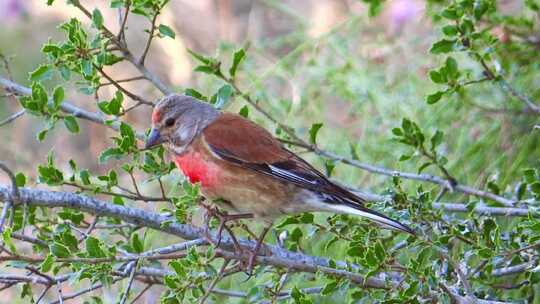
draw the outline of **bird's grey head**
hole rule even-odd
[[[202,131],[207,126],[217,118],[221,113],[211,105],[198,100],[190,96],[174,94],[163,97],[155,106],[152,115],[152,130],[146,142],[146,148],[148,148],[163,143],[168,143],[169,148],[176,153],[181,153]]]

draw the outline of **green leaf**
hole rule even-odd
[[[540,182],[536,181],[538,182],[535,182],[531,184],[530,183],[530,188],[532,192],[536,194],[540,194]]]
[[[474,3],[473,10],[474,16],[476,20],[480,20],[482,17],[487,11],[489,7],[488,2],[485,0],[475,0]]]
[[[108,104],[107,107],[108,113],[114,115],[118,115],[120,112],[121,107],[122,109],[122,104],[124,100],[124,96],[123,96],[122,92],[118,91],[117,90],[114,96]]]
[[[516,197],[518,200],[522,200],[526,192],[527,187],[527,183],[521,182],[516,188]]]
[[[457,26],[453,25],[447,25],[442,28],[442,32],[446,35],[449,36],[454,36],[458,33]]]
[[[142,253],[144,250],[143,242],[140,239],[138,234],[137,233],[133,233],[131,237],[131,246],[136,253]]]
[[[205,96],[201,93],[196,90],[191,88],[188,88],[184,90],[184,94],[190,96],[191,96],[197,99],[202,100],[207,100],[206,96]]]
[[[38,141],[42,142],[45,138],[48,132],[48,129],[45,129],[41,131],[37,134],[36,138],[37,136]]]
[[[382,10],[382,6],[383,0],[364,0],[362,1],[369,4],[368,11],[368,16],[370,17],[374,17],[378,15],[381,11]]]
[[[45,273],[50,271],[52,268],[54,260],[52,255],[50,253],[40,265],[39,267],[40,271]]]
[[[81,63],[81,68],[84,76],[88,77],[92,75],[94,71],[93,68],[92,62],[89,60],[82,60]]]
[[[194,51],[190,49],[187,49],[188,53],[190,54],[196,59],[202,63],[206,65],[207,65],[211,64],[214,60],[213,58],[209,57],[199,54]]]
[[[325,285],[321,292],[322,295],[327,296],[331,294],[336,291],[338,286],[338,282],[336,280],[332,280],[334,281],[331,281]]]
[[[442,131],[437,130],[433,136],[431,138],[431,150],[433,150],[442,143],[443,135],[444,135]]]
[[[99,258],[103,257],[107,256],[106,255],[102,248],[99,240],[91,236],[90,236],[86,238],[85,243],[86,250],[88,254],[89,257]]]
[[[324,123],[313,123],[309,131],[310,137],[310,142],[315,145],[316,145],[317,137],[319,130],[322,128],[323,124]]]
[[[456,40],[451,40],[443,39],[433,44],[430,50],[431,54],[438,54],[447,53],[453,51],[456,43]]]
[[[403,136],[403,133],[401,129],[399,128],[393,128],[392,131],[392,133],[396,136],[400,137]]]
[[[325,162],[325,172],[327,177],[331,177],[332,174],[335,168],[336,164],[335,160],[333,160],[327,159]]]
[[[302,223],[306,224],[310,224],[314,222],[314,215],[311,213],[304,213],[299,216],[299,222]]]
[[[294,224],[298,224],[299,223],[299,219],[295,216],[291,216],[287,217],[280,223],[276,225],[276,228],[282,228],[288,225]]]
[[[244,49],[240,49],[236,51],[233,56],[233,62],[229,70],[229,73],[232,78],[234,78],[239,65],[243,59],[244,59],[246,54]]]
[[[443,84],[446,83],[446,80],[444,76],[438,71],[433,70],[429,72],[430,79],[435,83],[439,84]]]
[[[26,183],[26,178],[24,174],[20,172],[16,174],[15,177],[17,187],[24,187]]]
[[[227,85],[223,85],[219,90],[218,89],[216,102],[214,106],[218,109],[222,109],[229,101],[231,97],[233,92],[233,88],[230,85],[226,84]]]
[[[50,252],[56,257],[61,258],[66,258],[70,256],[70,252],[68,248],[64,245],[58,242],[54,242],[53,244],[49,245]]]
[[[5,243],[14,254],[15,252],[16,254],[17,250],[12,240],[12,227],[5,227],[3,232],[2,235],[4,243]]]
[[[489,181],[487,184],[488,189],[493,193],[497,195],[499,195],[500,191],[500,189],[496,183],[492,181]]]
[[[459,19],[462,14],[458,12],[455,8],[450,7],[448,8],[447,8],[440,14],[447,19],[451,20],[455,20]]]
[[[79,126],[75,117],[73,116],[67,116],[63,118],[64,124],[69,131],[73,133],[77,133],[80,131]]]
[[[245,105],[240,109],[239,114],[240,115],[245,118],[248,118],[249,114],[249,107],[248,109],[247,105]]]
[[[456,79],[459,75],[458,65],[455,59],[451,57],[446,58],[445,69],[449,78],[454,79]]]
[[[201,66],[197,66],[194,70],[195,72],[199,72],[208,74],[213,75],[216,73],[216,69],[210,66],[200,65]]]
[[[352,159],[354,160],[358,160],[360,159],[359,156],[357,145],[350,142],[349,145],[350,154]]]
[[[47,5],[50,6],[52,5],[55,0],[47,0]]]
[[[430,104],[434,104],[438,102],[442,97],[444,93],[443,91],[439,91],[437,92],[436,92],[427,96],[426,99],[427,103]]]
[[[97,29],[100,29],[103,25],[104,19],[99,9],[95,8],[93,11],[92,16],[92,21],[94,25]]]
[[[125,7],[124,1],[122,0],[112,0],[111,3],[110,7],[112,8],[116,8]]]
[[[401,155],[399,159],[399,161],[405,161],[410,159],[413,157],[410,155]]]
[[[427,162],[423,164],[419,167],[418,171],[418,175],[419,174],[428,167],[434,164],[431,162]]]
[[[524,181],[528,183],[533,183],[536,179],[536,171],[537,170],[528,168],[528,169],[523,170],[523,173]]]
[[[119,159],[121,158],[123,154],[122,150],[121,150],[117,148],[108,148],[108,149],[102,152],[99,157],[99,162],[103,164],[104,163],[108,161],[108,160],[112,158]]]
[[[64,91],[63,87],[59,86],[58,86],[54,89],[53,94],[53,100],[54,108],[57,109],[59,108],[61,104],[64,99]]]
[[[35,82],[32,86],[32,101],[36,102],[37,106],[37,111],[42,111],[45,106],[47,105],[48,101],[48,97],[47,93],[45,89],[39,82]]]
[[[80,178],[84,185],[89,185],[90,183],[90,175],[88,171],[89,170],[81,170],[79,174]]]
[[[47,65],[41,65],[35,70],[29,74],[29,77],[31,81],[40,81],[48,79],[50,79],[52,75],[52,70],[50,65],[46,64]]]
[[[169,26],[162,24],[160,24],[158,28],[159,32],[163,35],[169,37],[173,39],[175,39],[175,33]]]

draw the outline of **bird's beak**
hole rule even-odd
[[[152,128],[152,129],[145,143],[145,149],[148,149],[155,146],[160,144],[164,142],[164,141],[159,132],[158,129]]]

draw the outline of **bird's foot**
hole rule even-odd
[[[262,246],[267,246],[263,243],[266,235],[269,230],[270,230],[271,226],[266,226],[260,236],[257,240],[255,247],[250,252],[250,253],[247,266],[246,273],[248,276],[247,281],[253,275],[253,271],[255,264],[257,256],[261,250]],[[269,250],[265,250],[263,251],[267,251]]]

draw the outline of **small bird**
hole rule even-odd
[[[279,216],[318,211],[351,214],[365,217],[384,226],[415,235],[414,231],[409,227],[378,212],[365,208],[363,199],[331,181],[306,161],[285,147],[264,128],[239,115],[221,112],[208,103],[202,102],[192,97],[183,95],[170,95],[161,99],[156,105],[152,114],[152,127],[144,148],[149,148],[163,143],[167,145],[176,165],[192,183],[200,183],[201,193],[208,199],[216,201],[219,206],[240,215],[247,214],[271,223],[271,219]],[[269,228],[269,223],[259,240],[261,242]]]

